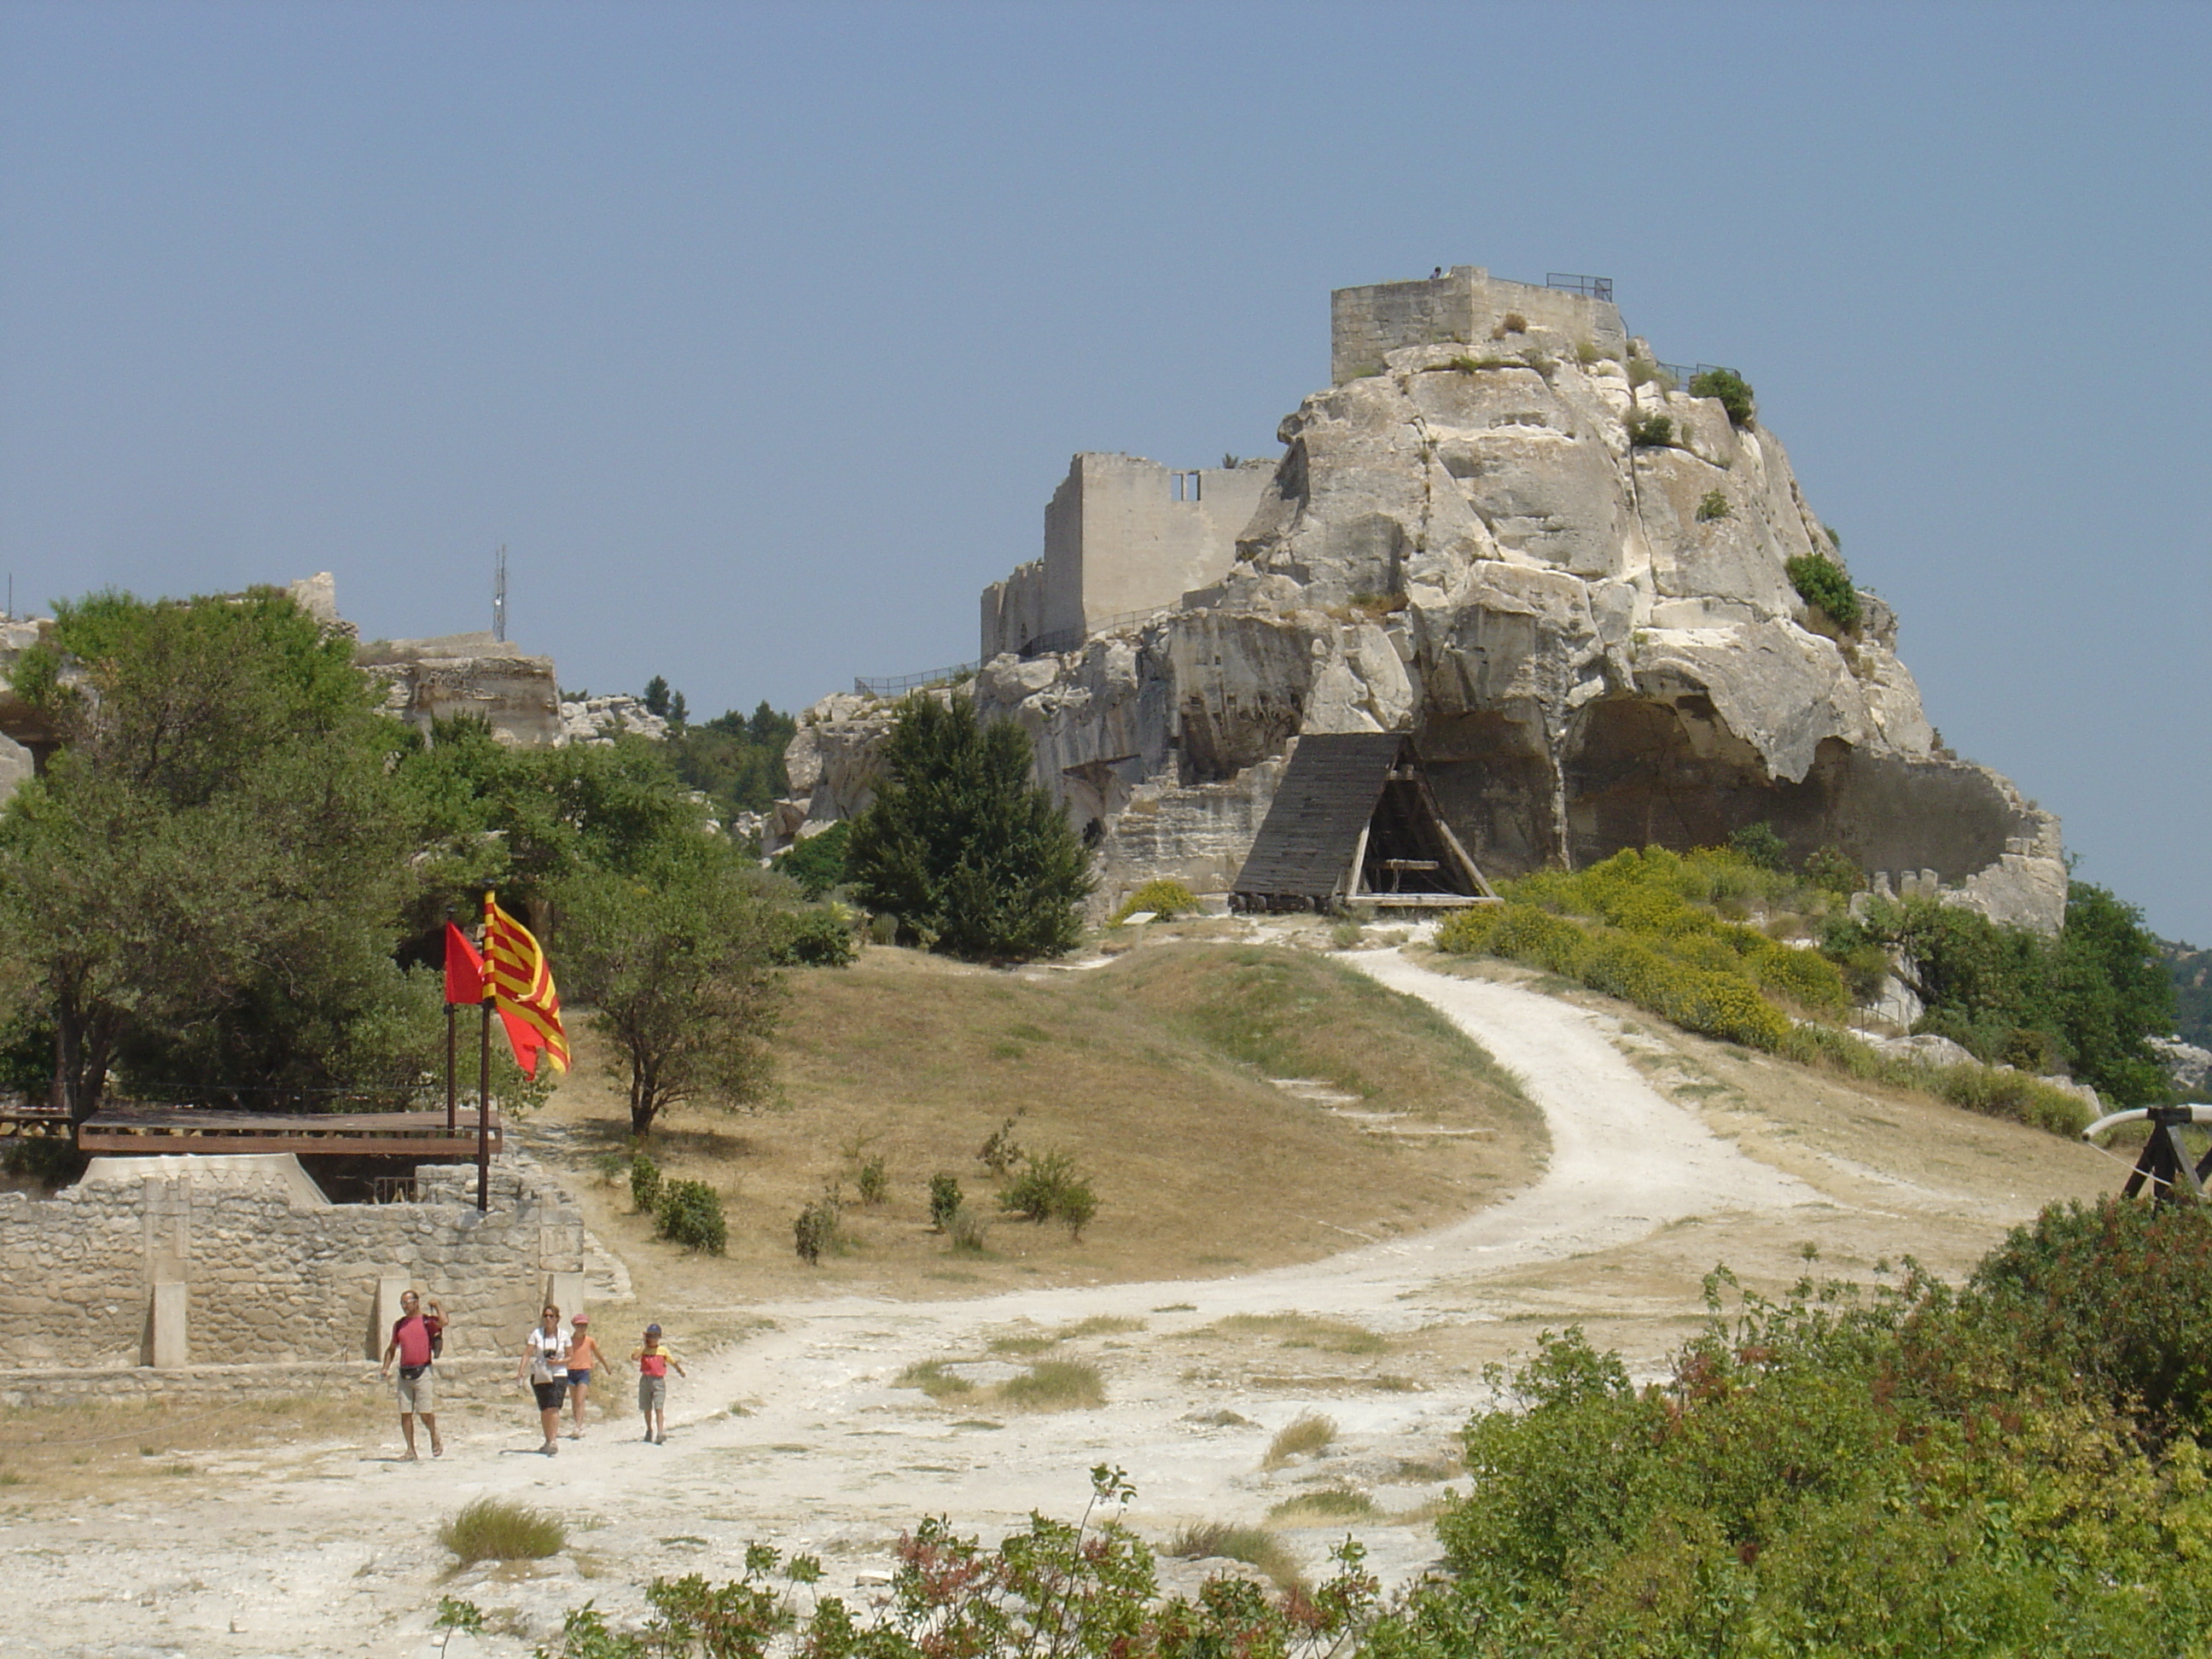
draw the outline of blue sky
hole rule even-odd
[[[2205,305],[2211,7],[1929,5],[896,5],[0,4],[0,557],[22,611],[104,585],[174,594],[335,570],[342,608],[371,636],[487,626],[493,550],[510,548],[513,637],[557,658],[564,685],[625,690],[663,672],[702,714],[765,698],[794,707],[850,682],[972,656],[979,587],[1038,550],[1042,506],[1075,449],[1129,450],[1176,466],[1273,451],[1276,422],[1327,379],[1328,291],[1463,262],[1522,278],[1562,270],[1612,275],[1627,321],[1667,358],[1739,365],[1855,572],[1900,610],[1903,648],[1946,739],[2063,814],[2083,873],[2143,905],[2160,930],[2212,944],[2206,691],[2212,533],[2185,492],[2212,441]]]

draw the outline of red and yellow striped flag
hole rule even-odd
[[[570,1067],[570,1052],[561,1018],[560,1002],[544,951],[530,931],[498,906],[494,894],[487,892],[484,902],[483,969],[486,993],[497,1008],[514,1049],[516,1063],[526,1075],[534,1077],[540,1051],[564,1074]]]

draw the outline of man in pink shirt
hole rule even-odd
[[[435,1419],[434,1379],[432,1367],[441,1345],[445,1322],[440,1304],[433,1299],[425,1315],[415,1291],[404,1291],[401,1299],[402,1316],[394,1324],[380,1371],[380,1378],[388,1377],[396,1358],[399,1367],[398,1397],[400,1424],[406,1445],[405,1461],[417,1461],[414,1419],[418,1413],[429,1433],[433,1457],[442,1457],[442,1445]]]

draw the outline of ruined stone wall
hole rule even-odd
[[[1573,340],[1587,339],[1603,350],[1625,349],[1627,337],[1616,305],[1576,294],[1491,276],[1482,267],[1455,266],[1442,277],[1335,289],[1331,297],[1331,383],[1339,385],[1382,368],[1386,353],[1410,346],[1456,342],[1485,349],[1508,313],[1519,313],[1532,327],[1552,330]]]
[[[1273,477],[1271,463],[1177,471],[1147,459],[1122,454],[1078,453],[1045,510],[1042,558],[1017,568],[1006,581],[988,586],[982,596],[981,659],[1024,650],[1042,635],[1065,651],[1106,620],[1180,605],[1185,594],[1218,582],[1234,563],[1237,542]]]
[[[441,1302],[454,1322],[447,1349],[458,1357],[504,1351],[533,1322],[548,1273],[581,1272],[584,1245],[581,1214],[558,1188],[506,1171],[496,1172],[489,1211],[473,1207],[473,1169],[424,1165],[417,1170],[418,1202],[339,1206],[304,1199],[297,1187],[193,1178],[189,1171],[82,1183],[46,1198],[0,1194],[0,1352],[13,1366],[125,1367],[153,1363],[156,1288],[180,1285],[185,1346],[178,1364],[358,1359],[381,1348],[379,1281],[399,1275]]]
[[[527,654],[486,631],[423,640],[374,641],[356,647],[356,665],[386,685],[386,711],[427,733],[433,720],[467,714],[486,720],[496,738],[520,747],[552,746],[562,739],[563,731],[555,665],[550,658]]]

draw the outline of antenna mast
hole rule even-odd
[[[506,546],[502,544],[498,550],[495,559],[493,604],[493,630],[495,641],[504,642],[507,638],[507,568]]]

